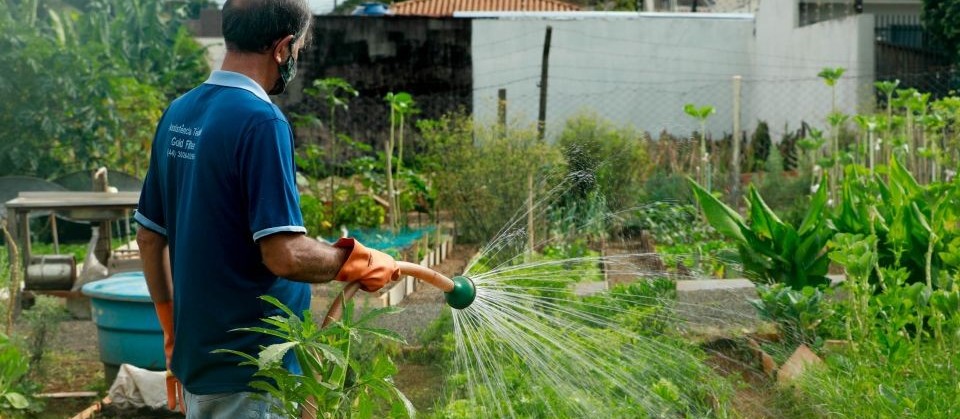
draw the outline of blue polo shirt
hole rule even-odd
[[[210,353],[217,349],[231,349],[256,355],[261,346],[277,343],[276,339],[259,333],[230,331],[237,328],[265,325],[259,319],[283,313],[258,298],[263,295],[273,295],[297,313],[309,308],[310,285],[277,277],[264,266],[257,240],[279,232],[305,233],[295,178],[292,131],[288,121],[260,86],[251,79],[239,73],[214,71],[207,81],[174,101],[161,117],[153,144],[150,163],[135,218],[141,226],[166,236],[169,244],[174,290],[175,347],[170,368],[190,393],[201,394],[247,391],[255,367],[237,365],[241,360],[235,355]],[[289,369],[299,370],[291,353],[285,360]]]

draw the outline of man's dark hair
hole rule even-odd
[[[222,30],[227,49],[231,51],[260,53],[267,52],[279,40],[289,35],[297,37],[309,37],[307,31],[312,15],[305,0],[228,0],[225,4],[222,11]]]

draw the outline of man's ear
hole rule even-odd
[[[285,48],[288,52],[288,55],[292,53],[292,44],[294,37],[293,35],[288,35],[281,39],[276,45],[273,51],[273,57],[277,64],[282,64],[285,60],[285,56],[281,53]]]

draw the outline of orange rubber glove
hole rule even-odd
[[[168,409],[175,410],[179,404],[182,412],[184,408],[184,403],[178,403],[182,400],[181,395],[182,387],[181,385],[170,369],[170,364],[174,347],[173,308],[173,301],[169,301],[161,303],[155,303],[155,307],[158,318],[164,337],[164,350],[167,370],[166,375],[166,384],[168,405]]]
[[[348,250],[349,254],[346,260],[335,277],[337,281],[350,282],[359,281],[362,289],[368,292],[373,292],[380,289],[390,282],[399,278],[399,268],[396,262],[391,256],[376,250],[367,248],[352,238],[341,238],[333,246]]]

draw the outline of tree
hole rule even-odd
[[[0,4],[0,97],[6,98],[0,103],[0,175],[19,174],[52,177],[67,172],[104,166],[138,175],[145,170],[154,129],[164,106],[174,97],[201,82],[208,72],[202,49],[181,24],[181,13],[162,0],[96,0],[82,3],[51,0],[10,0]]]
[[[923,0],[922,19],[925,33],[930,37],[934,44],[944,49],[952,61],[960,63],[960,0]]]

